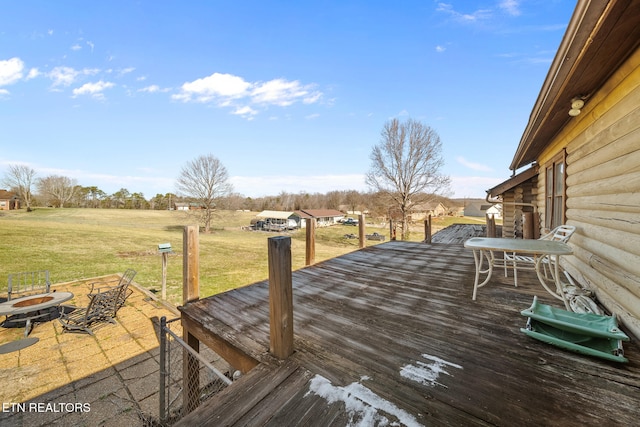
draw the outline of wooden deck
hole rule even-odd
[[[624,345],[629,364],[617,364],[568,352],[529,338],[519,330],[526,322],[519,312],[530,305],[535,293],[546,303],[561,306],[542,289],[534,275],[519,272],[521,287],[513,287],[513,278],[497,273],[488,285],[480,289],[477,302],[471,300],[474,271],[473,255],[459,244],[389,242],[367,248],[293,272],[295,353],[285,361],[275,360],[269,353],[269,316],[268,285],[266,281],[191,303],[181,309],[184,323],[190,325],[200,340],[226,354],[244,353],[248,364],[253,360],[260,363],[239,380],[182,420],[180,425],[268,425],[272,426],[399,425],[505,425],[534,426],[637,425],[640,415],[640,349],[635,338]]]

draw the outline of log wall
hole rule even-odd
[[[544,164],[562,149],[566,148],[567,195],[566,204],[567,223],[576,226],[577,230],[570,242],[574,250],[574,256],[566,258],[565,269],[581,283],[595,291],[600,302],[618,317],[636,335],[640,334],[640,49],[611,77],[603,88],[588,99],[580,115],[563,130],[540,159],[541,168],[538,177],[538,202],[541,215],[545,212],[545,187]]]

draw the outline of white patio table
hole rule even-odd
[[[69,292],[51,292],[47,293],[31,295],[7,301],[0,304],[0,315],[11,316],[19,314],[26,314],[25,319],[20,319],[26,321],[25,330],[25,339],[28,335],[31,328],[31,320],[40,317],[40,315],[33,316],[29,316],[30,313],[34,313],[52,307],[59,306],[60,304],[73,298],[73,293]]]
[[[559,275],[559,263],[561,255],[572,255],[571,247],[565,243],[556,241],[524,239],[500,238],[490,238],[474,237],[464,242],[464,247],[473,250],[476,270],[473,294],[472,299],[475,300],[477,295],[477,289],[488,283],[492,275],[494,265],[499,262],[503,267],[504,259],[494,257],[494,252],[513,252],[532,255],[535,260],[535,270],[541,284],[550,294],[564,303],[566,308],[570,310]],[[552,275],[555,283],[555,290],[550,288],[540,268],[542,262],[546,257],[554,270]],[[486,280],[479,284],[480,274],[487,274]],[[483,270],[484,258],[488,264],[487,268]]]

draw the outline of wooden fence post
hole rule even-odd
[[[496,237],[496,234],[495,219],[493,215],[485,214],[486,220],[486,236],[491,238]]]
[[[432,243],[432,239],[431,220],[431,216],[430,213],[424,223],[425,240],[424,241],[425,243],[430,244]]]
[[[199,300],[199,226],[185,226],[183,234],[183,305]],[[199,361],[185,349],[183,351],[183,409],[185,414],[190,412],[197,408],[200,400],[199,397],[200,392],[199,387]],[[199,352],[199,342],[197,338],[189,333],[187,329],[183,327],[183,338],[186,343],[196,351]]]
[[[268,238],[269,297],[270,311],[270,352],[280,359],[287,359],[293,352],[293,307],[291,257],[291,238],[286,236]]]
[[[364,248],[365,246],[365,238],[366,240],[365,231],[365,218],[364,214],[361,213],[359,216],[359,221],[358,225],[359,229],[359,244],[360,248]]]
[[[308,266],[314,264],[315,260],[315,252],[316,222],[315,218],[306,218],[306,248],[305,255],[306,253],[305,264]]]

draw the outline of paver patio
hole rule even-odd
[[[39,338],[38,342],[21,350],[0,355],[0,401],[3,405],[0,414],[0,425],[23,426],[65,425],[82,426],[110,425],[119,426],[141,426],[151,419],[158,419],[159,395],[159,347],[158,322],[163,315],[169,320],[178,316],[176,309],[162,303],[134,283],[132,295],[118,312],[116,325],[106,323],[94,328],[95,335],[62,332],[62,326],[56,319],[36,324],[29,336]],[[72,292],[75,297],[65,304],[84,308],[88,302],[89,283],[116,277],[112,276],[82,281],[53,285],[52,290]],[[0,345],[23,339],[24,328],[0,328]],[[180,335],[179,322],[174,322],[172,330]]]

